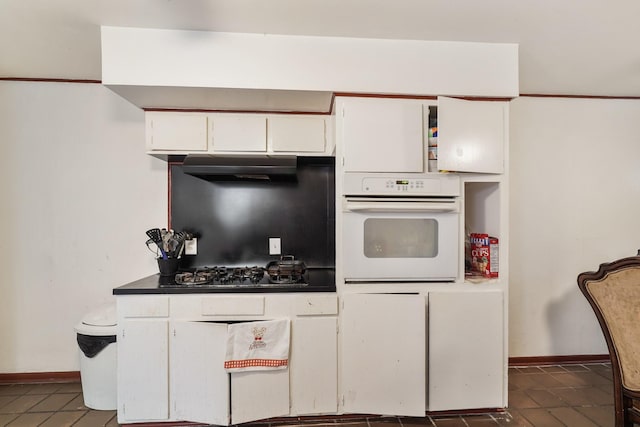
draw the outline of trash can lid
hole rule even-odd
[[[86,315],[82,318],[82,324],[92,326],[101,326],[105,327],[110,326],[116,326],[117,322],[116,309],[115,304],[110,304],[98,308],[92,311]]]

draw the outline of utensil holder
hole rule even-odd
[[[164,277],[173,276],[177,273],[179,266],[179,258],[169,258],[167,259],[159,258],[157,259],[160,275]]]

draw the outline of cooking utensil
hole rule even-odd
[[[168,258],[166,253],[162,246],[163,246],[163,242],[161,230],[158,228],[154,228],[146,231],[147,236],[157,245],[162,255],[163,260]]]
[[[194,237],[191,233],[183,231],[179,231],[176,236],[180,243],[180,245],[177,253],[177,257],[181,257],[184,251],[186,243],[186,240],[190,240]]]
[[[277,261],[272,261],[267,264],[266,269],[270,279],[274,283],[289,283],[293,281],[296,281],[302,278],[306,271],[306,266],[303,261],[294,259],[294,256],[291,255],[281,256],[281,259]]]
[[[151,248],[150,245],[153,244],[155,245],[155,242],[150,237],[145,243],[147,247],[150,251],[156,255],[157,258],[158,254],[157,246],[156,245],[156,249]]]

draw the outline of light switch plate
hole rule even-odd
[[[188,240],[185,240],[185,255],[197,255],[197,238],[193,238]]]
[[[280,255],[281,253],[281,239],[279,238],[269,238],[269,254],[272,255]]]

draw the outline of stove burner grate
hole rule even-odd
[[[247,287],[255,287],[281,285],[298,286],[306,286],[303,274],[274,275],[268,274],[266,269],[258,266],[248,267],[204,267],[176,274],[175,279],[175,283],[179,285],[190,286]]]

